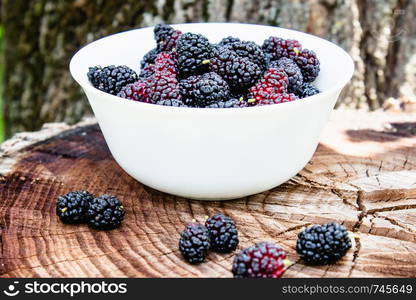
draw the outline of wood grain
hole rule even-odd
[[[21,133],[3,144],[0,151],[0,277],[229,277],[233,255],[209,254],[207,262],[197,266],[185,264],[178,251],[178,237],[185,224],[193,219],[203,222],[205,216],[221,211],[236,220],[240,236],[239,250],[258,241],[269,240],[280,244],[289,252],[289,257],[294,263],[285,273],[285,277],[416,277],[416,131],[415,114],[368,113],[353,111],[336,111],[321,139],[321,143],[310,163],[294,178],[281,186],[260,194],[232,201],[214,202],[193,201],[165,194],[144,186],[126,174],[112,158],[98,126],[91,119],[72,127],[62,124],[50,124],[41,131],[33,133]],[[55,200],[58,195],[77,189],[86,189],[95,194],[111,193],[119,196],[126,209],[126,218],[121,228],[108,232],[93,231],[85,225],[73,226],[62,224],[55,215]],[[337,221],[345,225],[355,236],[353,247],[342,260],[332,266],[310,267],[299,261],[294,248],[298,232],[310,224]]]

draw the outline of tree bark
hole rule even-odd
[[[8,135],[18,131],[38,129],[44,122],[57,121],[75,122],[91,111],[82,92],[69,75],[68,68],[69,59],[76,49],[98,38],[118,31],[152,25],[163,21],[169,23],[208,21],[257,23],[286,27],[309,32],[336,42],[346,49],[353,57],[356,67],[354,78],[346,89],[338,104],[356,108],[379,109],[389,97],[399,98],[403,101],[415,101],[416,83],[416,62],[413,55],[416,50],[416,20],[416,2],[411,0],[315,0],[311,1],[301,0],[284,1],[280,0],[189,0],[147,1],[119,0],[112,1],[60,0],[3,0],[1,17],[5,30],[5,107],[6,129]]]
[[[219,212],[229,215],[236,221],[240,240],[238,251],[260,241],[272,241],[281,245],[288,253],[288,257],[293,263],[285,273],[284,277],[416,277],[416,124],[411,114],[373,113],[350,111],[335,111],[313,158],[301,172],[288,182],[267,192],[231,201],[193,201],[161,193],[139,183],[125,173],[112,158],[95,120],[91,119],[71,127],[63,123],[48,124],[39,132],[18,134],[0,147],[0,277],[230,277],[232,261],[235,253],[225,255],[210,253],[205,263],[196,266],[187,264],[178,251],[179,234],[187,223],[194,219],[203,223],[205,216]],[[127,211],[121,228],[106,232],[92,230],[85,225],[74,226],[62,224],[54,212],[57,195],[82,188],[98,195],[106,193],[118,195]],[[295,250],[297,234],[310,224],[332,222],[342,223],[351,233],[353,245],[344,258],[332,265],[315,267],[305,265],[298,257]]]

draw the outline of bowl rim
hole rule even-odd
[[[354,62],[351,56],[342,48],[336,44],[330,41],[312,34],[293,29],[276,26],[257,24],[242,23],[222,22],[198,22],[196,23],[183,23],[167,24],[171,26],[180,26],[184,25],[189,26],[202,24],[207,25],[215,24],[218,25],[226,25],[241,26],[276,28],[289,32],[296,32],[310,37],[311,38],[320,40],[325,43],[329,43],[340,51],[347,59],[348,63],[346,75],[338,82],[328,89],[324,90],[317,94],[294,101],[280,103],[277,105],[267,105],[244,107],[220,108],[179,107],[159,105],[137,101],[120,101],[121,97],[107,93],[96,88],[87,80],[83,78],[74,70],[77,57],[81,55],[83,51],[93,44],[105,39],[109,39],[117,35],[125,34],[129,32],[153,28],[154,26],[135,28],[107,35],[98,39],[88,43],[77,50],[73,55],[69,63],[69,67],[70,73],[74,80],[84,89],[102,96],[107,99],[111,99],[111,101],[116,101],[122,104],[131,105],[145,105],[143,106],[150,109],[153,107],[158,110],[165,110],[169,111],[174,110],[206,112],[211,111],[215,112],[220,111],[222,112],[227,111],[237,112],[236,111],[248,111],[269,109],[279,107],[284,108],[282,107],[301,105],[305,102],[307,103],[318,100],[317,98],[321,98],[342,90],[346,84],[350,81],[353,75],[355,68]]]

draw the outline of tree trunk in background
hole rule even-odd
[[[107,1],[97,0],[70,0],[66,1],[48,0],[2,0],[2,20],[5,30],[5,88],[4,92],[6,129],[8,135],[18,131],[38,129],[44,122],[57,121],[75,122],[90,111],[85,97],[68,72],[69,59],[76,49],[89,42],[108,34],[127,29],[153,25],[160,22],[172,23],[205,21],[259,23],[286,27],[309,32],[334,41],[346,49],[355,60],[356,70],[352,83],[345,89],[339,104],[357,108],[374,109],[380,108],[386,100],[391,97],[414,101],[416,86],[416,19],[416,1],[408,0],[361,1],[357,0],[324,0],[302,1],[264,0],[257,1],[245,0],[163,0],[156,1],[144,0]]]

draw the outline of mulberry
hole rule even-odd
[[[110,94],[115,95],[127,84],[135,82],[138,78],[136,72],[126,66],[117,66],[111,65],[103,68],[100,66],[90,67],[87,76],[92,85],[98,89],[105,92]]]
[[[209,60],[211,56],[212,47],[208,40],[203,36],[199,34],[185,33],[180,36],[177,42],[177,63],[180,75],[184,77],[191,75],[206,73],[209,69]]]
[[[217,74],[212,72],[201,75],[195,75],[181,81],[179,85],[180,93],[186,104],[190,106],[203,107],[207,106],[216,102],[222,101],[226,101],[229,96],[229,87],[227,83]]]

